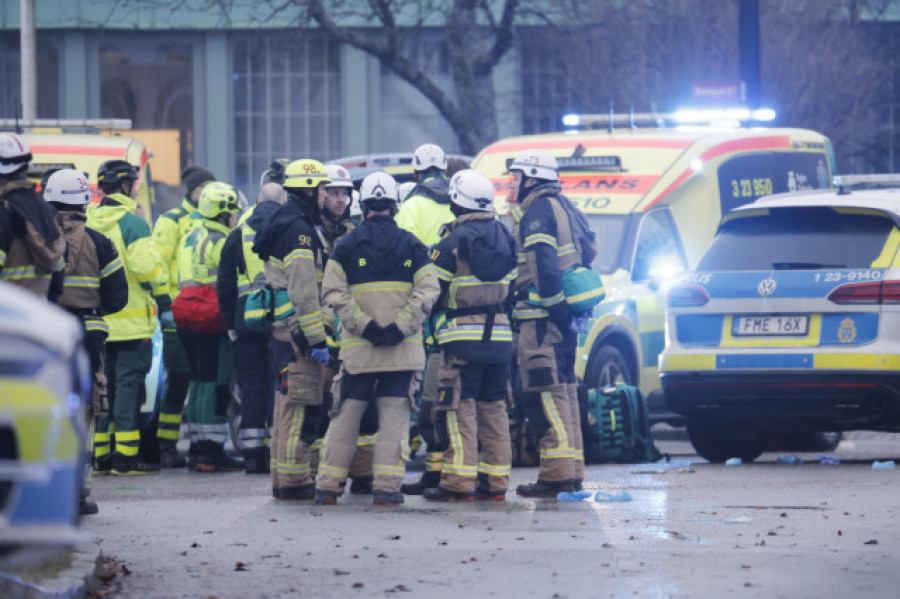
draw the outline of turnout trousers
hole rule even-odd
[[[439,385],[441,389],[452,388],[458,390],[458,401],[436,404],[435,418],[436,428],[444,447],[440,488],[459,493],[474,493],[477,479],[486,482],[492,492],[506,492],[508,485],[512,457],[506,399],[508,395],[509,372],[506,365],[470,363],[444,352],[439,356],[435,356],[433,361],[440,364]]]
[[[314,482],[311,474],[310,459],[311,446],[317,436],[322,399],[323,377],[321,365],[303,353],[293,340],[290,328],[277,326],[273,328],[270,344],[270,359],[276,371],[270,452],[270,468],[274,490],[311,486]],[[302,379],[302,385],[292,382],[292,377]]]
[[[369,373],[355,375],[342,371],[338,376],[337,383],[340,393],[335,399],[331,414],[331,421],[323,443],[323,455],[316,480],[316,489],[340,494],[349,472],[349,468],[356,452],[361,420],[371,402],[376,405],[378,417],[378,432],[374,447],[373,470],[373,491],[398,492],[405,474],[405,463],[408,458],[408,436],[411,387],[415,379],[413,371]]]
[[[378,415],[376,405],[372,401],[368,406],[361,420],[359,436],[357,438],[357,449],[347,475],[351,478],[372,477],[373,473],[374,445],[377,438],[378,424]],[[326,369],[323,405],[319,416],[318,435],[311,447],[311,455],[310,462],[313,479],[317,474],[322,453],[321,448],[331,420],[330,416],[334,403],[334,397],[339,396],[340,391],[338,386],[335,382],[340,371],[340,361],[335,361]]]
[[[538,480],[554,483],[583,479],[583,450],[577,394],[577,379],[574,372],[577,341],[577,336],[569,330],[562,331],[549,319],[522,320],[520,327],[518,352],[523,391],[522,395],[524,411],[529,420],[533,422],[540,438],[540,462]]]

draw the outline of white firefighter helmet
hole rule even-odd
[[[398,187],[398,197],[401,204],[407,198],[415,187],[416,183],[412,181],[406,181],[408,182],[401,183]]]
[[[47,180],[46,185],[42,191],[44,201],[77,206],[82,206],[89,203],[91,195],[91,190],[86,176],[80,171],[73,169],[63,169],[53,173]]]
[[[445,152],[437,145],[428,143],[421,145],[414,151],[413,158],[413,169],[418,172],[434,167],[443,170],[447,169],[448,164]]]
[[[10,175],[20,170],[31,162],[32,158],[29,146],[19,135],[9,132],[2,132],[0,135],[0,175]]]
[[[529,177],[553,181],[557,181],[559,173],[558,162],[553,156],[546,152],[541,150],[526,150],[518,155],[509,167],[510,172],[517,170],[522,171],[525,177]]]
[[[351,189],[353,188],[353,182],[349,173],[345,167],[335,164],[324,164],[325,168],[329,178],[330,182],[325,185],[326,189],[333,188],[339,188],[341,187]]]
[[[491,181],[482,173],[474,169],[466,169],[456,173],[451,179],[449,189],[449,196],[452,203],[467,210],[491,212],[494,210],[493,202],[494,190]]]
[[[382,199],[392,200],[399,205],[399,200],[397,190],[397,184],[394,178],[388,174],[382,171],[377,171],[366,176],[361,183],[360,192],[360,200],[364,205],[367,201],[384,200]]]

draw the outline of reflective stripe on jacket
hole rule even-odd
[[[516,287],[517,297],[536,286],[542,308],[520,300],[516,303],[513,313],[513,319],[524,320],[548,317],[548,310],[565,301],[561,283],[561,276],[567,269],[580,263],[580,257],[573,241],[568,216],[557,198],[558,188],[554,185],[544,185],[530,192],[521,204],[513,207],[511,213],[514,224],[514,235],[519,249]]]
[[[323,302],[332,307],[340,320],[341,357],[345,369],[352,374],[423,369],[426,362],[422,340],[422,325],[437,297],[440,289],[434,267],[428,257],[426,248],[410,233],[398,228],[390,216],[374,216],[366,220],[354,231],[348,234],[338,243],[327,264],[322,294]],[[406,338],[394,347],[375,347],[361,335],[371,320],[383,326],[395,323]]]
[[[177,283],[179,290],[191,286],[200,286],[209,285],[215,288],[217,283],[222,247],[230,230],[228,226],[211,219],[203,218],[196,226],[192,227],[182,241],[178,251],[178,278]]]
[[[146,221],[134,214],[136,203],[132,198],[121,194],[112,194],[105,197],[99,205],[93,205],[88,208],[87,226],[103,234],[111,240],[117,251],[124,267],[128,286],[128,302],[123,310],[104,316],[110,330],[109,341],[119,341],[152,338],[156,328],[156,312],[155,297],[163,306],[168,307],[168,273],[158,254]]]
[[[178,250],[183,239],[192,227],[196,226],[200,221],[190,218],[197,210],[196,206],[188,199],[184,198],[180,207],[168,211],[159,216],[154,226],[153,233],[153,239],[160,257],[167,268],[167,278],[169,286],[169,292],[173,300],[178,294]]]

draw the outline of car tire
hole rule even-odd
[[[620,350],[612,345],[603,345],[595,354],[587,370],[586,383],[589,388],[597,389],[621,383],[635,385],[636,381],[629,368],[626,359]]]
[[[834,451],[842,439],[842,432],[817,431],[807,430],[798,430],[785,434],[784,439],[784,443],[786,451],[807,452],[827,452]]]
[[[687,430],[689,439],[696,452],[702,457],[712,463],[721,463],[731,458],[738,457],[744,462],[751,462],[761,455],[767,446],[770,435],[760,427],[752,424],[735,422],[720,418],[696,416],[687,417]]]

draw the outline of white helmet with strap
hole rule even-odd
[[[449,196],[452,203],[467,210],[489,212],[494,212],[494,191],[492,183],[484,174],[474,169],[466,169],[456,173],[451,179],[449,189]]]
[[[521,171],[525,177],[537,178],[552,181],[557,181],[559,177],[559,169],[557,160],[547,152],[540,150],[526,150],[517,156],[508,169],[511,172],[515,170]]]
[[[53,173],[47,180],[46,185],[42,192],[42,196],[45,201],[76,206],[82,206],[89,203],[91,195],[91,190],[86,176],[80,171],[73,169],[62,169]]]
[[[330,182],[326,184],[325,189],[336,188],[346,188],[351,189],[354,187],[352,179],[346,168],[340,165],[334,164],[324,164]]]
[[[381,200],[392,200],[394,203],[399,204],[397,189],[397,184],[394,178],[388,174],[382,171],[377,171],[366,176],[362,182],[360,189],[360,200],[364,206],[366,202]]]

